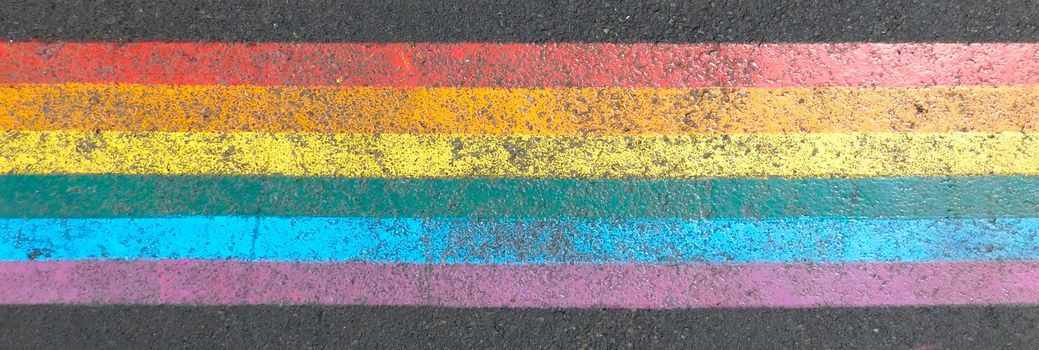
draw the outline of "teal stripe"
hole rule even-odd
[[[562,219],[552,220],[508,219],[490,220],[418,218],[315,218],[223,217],[197,217],[86,219],[0,219],[0,260],[153,259],[223,259],[288,261],[363,261],[387,263],[470,263],[485,264],[568,263],[692,263],[931,261],[1011,260],[1039,260],[1039,219],[925,219],[907,220],[824,218],[682,220],[678,219]]]
[[[1034,216],[1039,213],[1039,177],[881,178],[857,179],[714,179],[692,180],[557,180],[497,179],[353,179],[329,178],[87,175],[61,176],[18,176],[0,176],[0,217],[143,217],[181,215],[349,216],[394,217],[507,217],[547,218],[570,217],[647,218],[763,218],[796,217],[931,218],[952,217],[974,218]]]

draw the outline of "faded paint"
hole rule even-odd
[[[272,217],[169,217],[130,219],[0,219],[0,260],[156,259],[223,259],[273,261],[358,261],[388,263],[469,264],[694,263],[938,261],[1039,260],[1039,219],[921,219],[909,220],[818,218],[678,220],[674,219],[572,219],[538,220],[521,219],[475,220],[446,218]]]
[[[595,180],[583,179],[413,179],[223,176],[96,175],[9,175],[0,177],[0,217],[141,217],[179,215],[226,215],[311,216],[533,218],[599,217],[610,218],[762,218],[807,217],[906,218],[964,217],[971,218],[1032,217],[1039,211],[1039,177],[950,177],[834,179],[700,179],[678,180],[648,179]]]
[[[74,262],[0,262],[0,303],[11,304],[262,304],[385,305],[438,305],[451,307],[684,308],[952,305],[991,303],[1039,303],[1039,262],[876,263],[854,264],[648,265],[579,265],[547,266],[433,265],[341,263],[250,263],[227,261],[78,261]]]
[[[1039,131],[1039,87],[942,87],[909,89],[883,88],[750,88],[736,89],[564,88],[560,89],[442,88],[336,88],[104,85],[80,84],[18,85],[0,87],[0,130],[148,131],[378,133],[437,133],[483,135],[614,135],[766,133],[785,132],[866,132]]]
[[[80,43],[0,42],[0,83],[53,83],[76,82],[206,85],[389,86],[463,86],[542,87],[600,86],[627,87],[815,87],[820,86],[909,87],[944,85],[1039,85],[1039,45],[1032,43],[1000,43],[978,44],[943,43],[733,44],[704,43],[690,44],[648,44],[553,43],[549,44],[482,43],[163,43]]]
[[[17,174],[108,173],[177,175],[181,174],[216,174],[418,178],[435,177],[689,178],[698,177],[825,177],[1031,175],[1039,174],[1039,135],[1028,133],[986,133],[746,134],[711,136],[595,136],[580,137],[524,136],[495,137],[436,135],[356,135],[237,133],[133,133],[101,132],[0,132],[0,173]]]

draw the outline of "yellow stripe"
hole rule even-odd
[[[568,178],[631,177],[687,178],[692,177],[799,177],[947,175],[1039,174],[1039,134],[1007,133],[748,134],[716,136],[600,136],[578,137],[552,136],[523,136],[507,137],[389,134],[385,135],[232,133],[6,132],[0,134],[0,172],[12,174],[96,173],[156,174],[238,174],[361,177],[556,177]]]
[[[335,88],[180,86],[60,84],[56,85],[14,85],[0,88],[0,130],[41,131],[55,130],[320,132],[325,133],[439,133],[481,135],[622,135],[802,132],[856,132],[1039,131],[1039,87],[834,88],[756,88],[734,89],[569,88],[551,89],[459,88]]]

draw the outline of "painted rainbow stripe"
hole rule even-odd
[[[1028,218],[1039,212],[1039,177],[864,178],[860,179],[697,179],[683,180],[637,179],[608,180],[580,179],[410,179],[225,176],[90,175],[9,175],[0,177],[0,217],[71,217],[90,218],[170,216],[174,215],[366,217],[563,218],[735,218],[758,219],[793,217],[908,218]]]
[[[0,219],[0,260],[159,259],[224,259],[274,261],[359,261],[389,263],[472,264],[647,263],[855,262],[896,261],[1039,260],[1039,219],[926,219],[904,220],[824,218],[802,218],[763,220],[729,219],[699,220],[650,219],[608,220],[601,219],[505,220],[361,218],[283,217],[211,217],[130,218],[126,219]]]
[[[1039,86],[895,88],[711,88],[689,89],[626,88],[566,88],[544,89],[516,88],[379,88],[216,86],[160,86],[96,84],[49,84],[0,86],[0,130],[44,131],[57,130],[251,132],[394,133],[501,135],[664,135],[805,132],[960,132],[1036,131],[1039,127]]]
[[[540,44],[491,43],[184,43],[140,42],[132,43],[0,42],[0,79],[3,83],[119,83],[204,85],[382,86],[509,87],[787,87],[850,86],[859,87],[912,87],[942,85],[1033,85],[1039,83],[1039,47],[1035,44],[1007,43],[966,44],[940,43],[889,43],[721,44],[652,44],[562,43]]]
[[[72,43],[0,42],[0,233],[0,303],[426,305],[460,307],[582,307],[659,308],[881,306],[1039,303],[1033,292],[1039,281],[1039,44],[502,44]]]
[[[86,261],[66,262],[0,262],[0,304],[76,303],[83,304],[216,304],[435,305],[454,307],[473,307],[690,308],[863,306],[1006,304],[1039,303],[1039,262],[1016,262],[816,264],[687,265],[576,265],[554,266],[433,265],[342,263],[248,263],[236,261]]]
[[[354,134],[154,132],[10,132],[0,133],[0,174],[159,174],[269,175],[410,178],[454,178],[477,177],[565,178],[830,177],[1020,175],[1039,175],[1039,134],[1015,132],[989,133],[835,133],[629,136],[474,136],[387,134]]]

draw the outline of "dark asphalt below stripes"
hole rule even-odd
[[[279,348],[440,348],[451,349],[476,348],[710,348],[767,349],[842,348],[867,349],[1039,349],[1039,306],[974,307],[767,309],[640,310],[561,309],[455,309],[424,307],[216,306],[0,306],[0,344],[19,344],[19,348],[133,348],[156,349],[179,348],[235,348],[256,349]]]
[[[666,0],[568,1],[538,0],[371,1],[367,0],[280,1],[134,0],[100,1],[68,0],[14,0],[0,6],[0,38],[14,40],[193,41],[440,42],[484,41],[495,42],[772,42],[1039,42],[1039,5],[1033,0],[975,1],[945,0],[787,1],[695,0]]]

